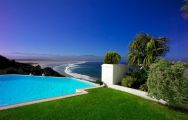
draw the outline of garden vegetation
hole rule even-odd
[[[184,13],[182,14],[186,17],[188,17],[188,0],[184,0],[184,4],[182,8],[181,8]]]
[[[187,70],[188,65],[187,63],[181,62],[170,62],[166,60],[162,59],[160,59],[155,63],[150,66],[150,71],[149,71],[147,83],[148,87],[148,91],[149,95],[158,99],[162,99],[166,101],[170,106],[183,109],[187,109],[188,111],[188,79],[186,79],[183,75],[183,74],[186,68]]]
[[[188,67],[188,64],[183,62],[171,62],[160,58],[166,55],[166,54],[169,50],[168,43],[168,39],[165,37],[161,37],[155,38],[151,36],[148,34],[140,33],[142,34],[138,34],[129,47],[128,61],[130,70],[122,80],[120,85],[124,86],[142,90],[144,91],[148,91],[149,95],[157,99],[161,99],[166,101],[169,106],[186,110],[188,110],[188,80],[183,75],[185,71]],[[187,1],[184,8],[185,9],[186,9]]]
[[[150,65],[155,62],[155,60],[161,57],[166,55],[166,54],[169,50],[168,43],[168,39],[165,37],[152,37],[151,35],[143,33],[139,33],[131,43],[129,47],[128,62],[129,66],[131,66],[129,71],[123,80],[122,80],[121,85],[137,89],[142,89],[140,90],[147,91],[148,89],[147,84],[147,80],[149,68]],[[128,83],[126,84],[122,84],[123,83]]]
[[[107,52],[104,59],[104,63],[107,64],[118,64],[121,60],[121,56],[116,52],[110,51],[108,52]]]
[[[129,65],[133,65],[145,68],[146,70],[158,57],[165,56],[169,49],[168,44],[168,39],[165,37],[160,37],[156,38],[144,33],[139,33],[130,45],[129,48],[128,61]]]

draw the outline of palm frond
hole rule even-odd
[[[184,3],[184,4],[181,9],[182,10],[185,17],[188,17],[188,0],[185,0]]]

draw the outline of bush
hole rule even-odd
[[[138,88],[143,91],[148,91],[148,87],[146,83],[144,84],[143,84]]]
[[[134,69],[133,71],[131,68],[127,74],[127,75],[132,77],[137,80],[133,82],[135,83],[130,87],[137,89],[140,89],[140,87],[144,84],[146,83],[148,75],[147,76],[147,71],[143,69],[139,70],[141,69]],[[144,89],[145,88],[147,88],[147,84],[146,84],[142,90],[141,88],[141,90],[147,91],[147,89]]]
[[[106,64],[118,64],[120,62],[121,58],[121,57],[118,53],[110,51],[111,52],[109,52],[105,55],[104,62]]]
[[[103,85],[103,82],[100,80],[96,80],[96,83],[100,85]]]
[[[41,67],[38,65],[32,68],[32,74],[35,75],[41,75],[42,73]]]
[[[187,79],[183,77],[184,70],[188,67],[188,64],[181,62],[170,62],[163,59],[162,59],[157,62],[151,65],[147,82],[148,87],[148,91],[149,95],[154,97],[158,99],[162,99],[166,101],[170,106],[179,108],[188,109],[188,81]]]
[[[136,79],[130,76],[127,76],[123,78],[121,82],[121,85],[124,86],[129,87],[133,87],[136,81]]]
[[[18,69],[11,67],[4,70],[6,71],[5,74],[25,74],[23,70],[22,69]]]
[[[140,84],[144,84],[147,80],[148,74],[146,70],[144,69],[140,69],[136,70],[128,70],[130,71],[126,74],[129,75],[137,79],[138,82],[140,82]]]
[[[43,74],[44,72],[45,76],[51,76],[62,77],[64,76],[59,73],[55,71],[51,68],[49,67],[47,67],[43,69],[42,72]]]

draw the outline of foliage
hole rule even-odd
[[[143,84],[138,88],[143,91],[148,91],[148,87],[146,83],[144,84]]]
[[[184,13],[184,16],[187,17],[188,17],[188,0],[185,0],[184,3],[184,4],[181,9]]]
[[[131,68],[127,74],[128,75],[129,75],[137,79],[138,82],[140,82],[140,84],[144,84],[146,82],[148,75],[147,71],[143,69],[131,70]]]
[[[122,86],[131,87],[133,87],[136,81],[136,79],[130,76],[126,76],[122,79],[121,84]]]
[[[10,68],[5,69],[5,73],[8,74],[25,74],[23,70],[22,69],[18,69],[10,67]]]
[[[104,58],[104,63],[107,64],[118,64],[120,62],[121,58],[121,57],[118,53],[111,51],[107,52],[107,53]]]
[[[38,65],[34,67],[33,67],[31,72],[32,72],[33,75],[41,75],[42,73],[41,67]]]
[[[161,37],[155,38],[149,35],[150,34],[140,33],[142,34],[138,34],[134,40],[130,45],[129,47],[128,62],[131,65],[135,65],[141,67],[148,68],[150,64],[152,64],[156,59],[157,58],[161,56],[164,56],[169,49],[167,43],[168,43],[168,39],[165,37]]]
[[[102,81],[98,79],[99,80],[97,80],[94,82],[100,85],[103,85],[103,82]]]
[[[51,68],[49,67],[47,67],[43,69],[42,72],[43,72],[45,76],[53,76],[62,77],[62,75],[55,71]]]
[[[146,83],[147,78],[148,74],[147,76],[147,71],[143,69],[133,69],[135,70],[131,69],[130,69],[128,73],[127,73],[125,78],[122,80],[122,83],[129,82],[131,82],[131,84],[132,85],[128,86],[124,84],[125,85],[121,84],[124,86],[131,87],[132,88],[139,89],[142,85]],[[127,75],[129,79],[130,77],[134,80],[130,81],[132,80],[123,80],[128,78],[127,77]],[[146,91],[148,89],[141,89],[142,90]],[[146,86],[143,86],[146,88],[147,84]]]
[[[162,59],[160,59],[155,63],[151,65],[147,82],[149,95],[154,97],[158,99],[162,99],[166,101],[169,105],[173,107],[177,107],[181,108],[188,109],[188,80],[185,80],[187,79],[183,77],[184,70],[188,67],[188,64],[181,62],[170,62],[166,60]]]

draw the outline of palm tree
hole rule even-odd
[[[184,4],[182,8],[180,9],[185,12],[184,13],[184,14],[187,18],[188,16],[188,0],[184,0]]]
[[[145,50],[145,46],[149,41],[151,38],[148,34],[138,34],[135,40],[130,44],[129,48],[128,63],[132,65],[142,66],[144,59],[144,58],[146,55]]]
[[[165,55],[168,50],[167,42],[167,38],[163,37],[155,38],[152,37],[148,34],[140,33],[142,34],[138,34],[133,42],[130,44],[128,58],[128,62],[130,65],[134,65],[145,68],[149,68],[147,67],[154,62],[158,57],[163,56]]]

